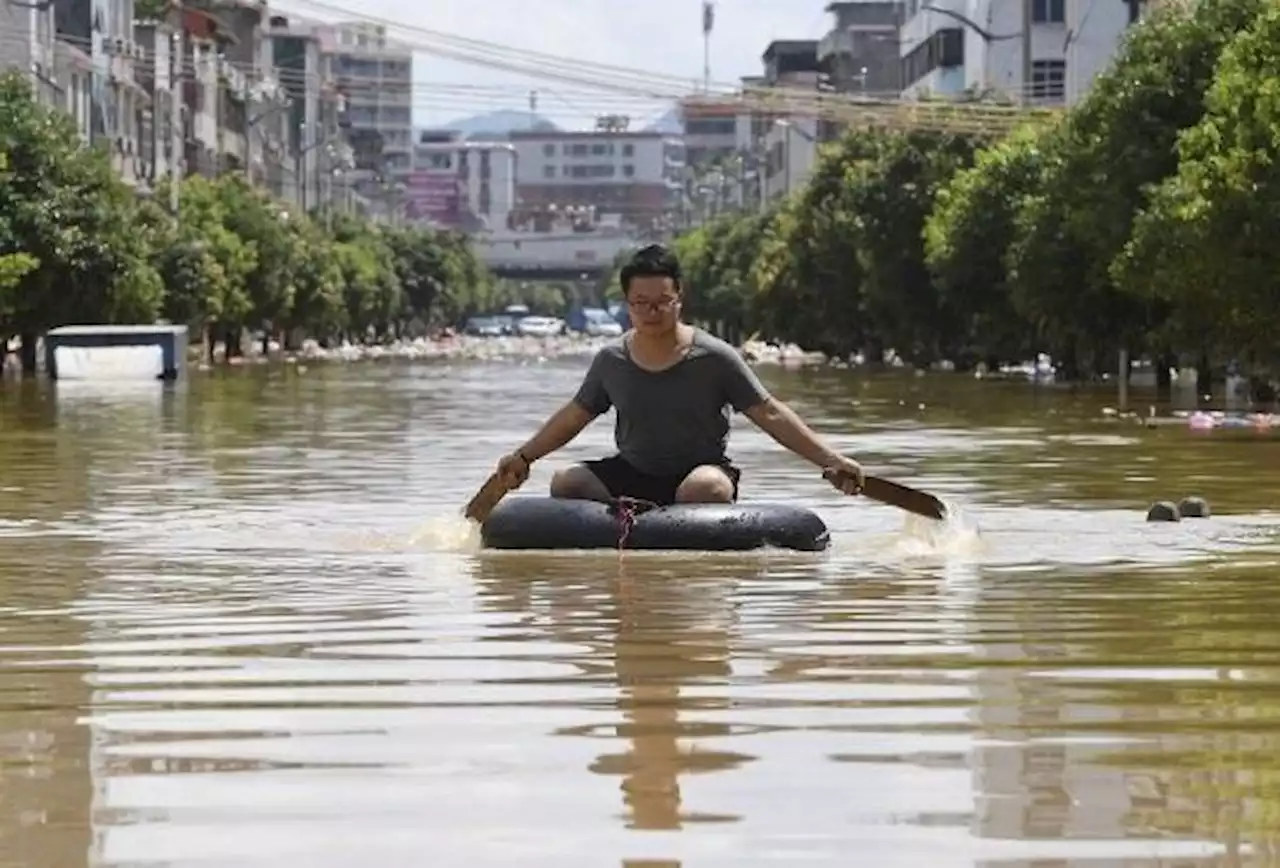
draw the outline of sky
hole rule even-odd
[[[665,90],[682,84],[692,91],[703,78],[702,0],[359,0],[280,0],[279,8],[323,20],[334,20],[347,10],[355,18],[374,18],[436,33],[396,29],[389,34],[415,46],[415,126],[434,127],[462,117],[502,109],[529,111],[529,91],[537,90],[537,113],[564,128],[590,128],[598,114],[628,114],[637,128],[662,113],[669,104],[654,98],[591,87],[604,75],[597,69],[570,66],[564,79],[537,78],[503,69],[489,68],[440,56],[439,50],[458,46],[451,36],[499,45],[489,55],[511,62],[510,50],[534,52],[589,64],[601,64],[683,80],[661,83]],[[734,84],[741,76],[760,74],[762,50],[773,39],[819,38],[828,30],[827,0],[716,0],[711,47],[711,81],[724,85]],[[470,51],[487,47],[468,45]]]

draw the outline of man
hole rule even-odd
[[[825,471],[834,486],[852,495],[861,490],[863,476],[860,464],[828,448],[792,410],[770,394],[732,346],[681,320],[682,287],[679,261],[665,246],[652,245],[639,250],[621,271],[621,286],[634,328],[597,352],[575,397],[554,413],[531,439],[498,462],[498,472],[507,488],[518,488],[528,477],[531,464],[569,443],[594,419],[615,407],[617,455],[556,470],[551,483],[551,496],[609,502],[624,496],[661,505],[677,503],[730,503],[738,498],[740,471],[726,457],[730,407],[744,414],[778,443]]]

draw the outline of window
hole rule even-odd
[[[685,122],[685,130],[687,135],[729,136],[736,133],[736,117],[730,117],[726,118],[698,118],[690,119]]]
[[[924,78],[937,69],[942,68],[960,67],[964,65],[964,34],[960,28],[945,28],[937,31],[926,40],[918,45],[901,61],[903,82],[908,86]]]
[[[629,143],[622,146],[622,155],[625,157],[630,157],[634,156],[634,145]]]
[[[1059,101],[1065,99],[1065,75],[1066,65],[1064,60],[1042,60],[1033,62],[1032,69],[1031,96],[1036,99]]]
[[[1040,24],[1065,24],[1065,0],[1033,0],[1032,15],[1033,22]]]
[[[615,166],[611,164],[590,164],[580,165],[565,165],[564,170],[566,176],[580,179],[591,178],[607,178],[615,176]]]
[[[623,171],[622,169],[623,176],[629,178],[634,177],[635,173],[635,166],[628,164],[623,166]]]
[[[544,156],[549,157],[553,157],[555,154],[555,144],[545,144],[543,147],[543,152]]]
[[[544,165],[543,172],[544,178],[550,179],[554,179],[557,174],[555,165]]]

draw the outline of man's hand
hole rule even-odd
[[[516,490],[528,479],[530,471],[530,464],[520,452],[516,451],[501,458],[497,465],[496,471],[504,486],[509,490]]]
[[[835,455],[836,461],[824,468],[823,477],[837,489],[848,495],[855,495],[860,493],[865,483],[865,474],[860,464],[856,461],[845,456]]]

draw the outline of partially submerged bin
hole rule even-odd
[[[51,378],[69,380],[102,379],[176,379],[184,372],[188,335],[188,327],[179,325],[76,325],[56,328],[48,332],[45,338],[46,369]]]

